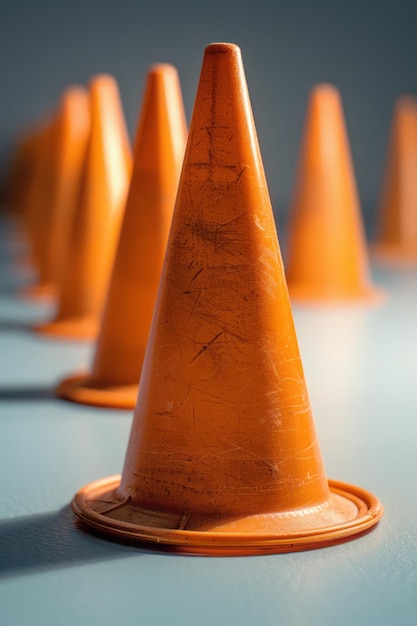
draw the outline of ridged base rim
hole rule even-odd
[[[78,374],[67,378],[60,383],[56,389],[56,395],[61,398],[67,400],[77,403],[107,408],[128,409],[135,409],[138,392],[138,385],[110,386],[106,386],[98,387],[88,374]]]
[[[299,532],[264,532],[260,523],[259,532],[226,532],[222,530],[185,530],[180,521],[179,528],[169,528],[124,521],[120,519],[125,508],[126,516],[132,519],[137,511],[139,517],[151,513],[134,506],[128,499],[124,500],[117,499],[114,494],[120,483],[120,476],[116,475],[90,483],[78,491],[71,504],[73,511],[81,521],[97,530],[131,542],[148,542],[161,546],[169,547],[175,552],[217,556],[226,555],[242,555],[289,552],[320,548],[342,542],[364,533],[377,524],[383,513],[382,505],[376,496],[359,487],[333,480],[328,480],[331,496],[348,501],[348,508],[356,508],[356,514],[338,524],[315,524]],[[295,515],[304,516],[304,511],[294,511],[287,514],[288,518]],[[281,514],[280,526],[285,526],[285,514]],[[244,526],[246,520],[240,520],[240,526]],[[312,519],[317,520],[317,514]]]

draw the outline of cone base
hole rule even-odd
[[[63,399],[82,404],[108,408],[127,409],[135,409],[138,392],[138,385],[100,386],[87,374],[75,375],[64,380],[58,385],[55,392],[57,396]]]
[[[353,304],[376,305],[382,302],[386,296],[384,291],[375,287],[367,287],[360,291],[354,293],[329,291],[324,290],[320,291],[306,288],[288,285],[290,298],[293,302],[300,303],[316,304],[320,305],[324,304],[339,305]]]
[[[98,333],[99,326],[98,321],[95,317],[86,317],[74,318],[68,318],[56,320],[34,326],[33,329],[38,333],[59,339],[65,339],[86,340],[95,339]]]
[[[323,506],[281,513],[260,514],[232,520],[209,520],[185,515],[145,510],[132,504],[130,499],[121,499],[117,492],[120,482],[120,476],[116,475],[86,485],[75,496],[71,504],[74,513],[85,523],[95,529],[122,539],[138,542],[148,542],[169,547],[176,552],[206,555],[242,555],[289,552],[320,548],[345,541],[372,528],[382,516],[383,507],[375,496],[361,488],[337,481],[329,481],[330,498]]]
[[[411,246],[380,244],[374,244],[371,249],[373,258],[377,263],[401,266],[417,266],[417,244],[415,247]]]

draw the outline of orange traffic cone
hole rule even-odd
[[[97,335],[98,324],[116,247],[131,169],[131,158],[125,124],[117,84],[111,76],[99,75],[92,80],[90,86],[90,103],[91,129],[84,166],[82,170],[79,194],[75,207],[60,287],[58,310],[55,318],[52,322],[36,327],[39,332],[63,338],[93,338]]]
[[[103,314],[92,370],[90,374],[72,377],[62,382],[57,391],[59,396],[82,403],[123,408],[135,408],[139,380],[170,227],[186,139],[186,125],[178,76],[175,68],[169,65],[157,65],[150,69],[135,145],[134,168],[117,253]]]
[[[374,250],[378,259],[396,262],[417,262],[417,105],[417,98],[410,96],[404,96],[398,99],[395,108],[387,159],[385,177],[380,201],[378,230]]]
[[[310,301],[375,299],[379,293],[372,285],[370,280],[365,237],[349,148],[348,139],[344,123],[342,105],[338,91],[331,85],[323,84],[315,87],[311,94],[292,206],[289,215],[286,273],[290,295],[293,299]]]
[[[53,129],[47,145],[48,154],[44,161],[44,170],[47,175],[47,191],[43,194],[42,203],[35,204],[31,218],[38,228],[42,227],[43,237],[35,233],[34,241],[39,251],[40,266],[48,277],[48,282],[56,289],[59,283],[60,273],[73,211],[75,194],[78,190],[80,171],[84,156],[89,130],[87,93],[80,87],[70,87],[63,94],[59,108],[53,123]],[[28,200],[25,196],[25,190],[20,184],[16,194],[17,201],[23,206]],[[21,172],[20,179],[24,174],[30,188],[30,160],[25,170]],[[26,140],[26,153],[34,142],[30,134]],[[21,206],[20,213],[30,212],[31,207],[27,207],[27,211]],[[30,153],[25,157],[29,161]],[[22,170],[24,163],[18,168]]]
[[[51,277],[54,284],[59,285],[67,249],[69,232],[73,218],[75,204],[79,190],[81,172],[85,157],[87,143],[90,131],[90,118],[88,96],[86,91],[82,87],[74,86],[65,90],[62,96],[57,116],[54,153],[55,157],[52,181],[51,199],[52,207],[49,224],[49,237],[46,255]]]
[[[383,514],[377,498],[358,487],[326,480],[299,354],[280,253],[239,48],[232,44],[218,43],[206,48],[168,245],[123,473],[91,484],[80,490],[73,501],[74,512],[88,524],[105,532],[138,540],[171,545],[179,551],[213,554],[243,554],[297,550],[326,545],[371,528]]]

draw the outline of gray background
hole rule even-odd
[[[86,83],[95,72],[110,72],[118,79],[130,134],[134,134],[147,69],[153,62],[172,62],[179,70],[188,121],[191,114],[204,46],[215,41],[236,42],[242,49],[250,93],[273,204],[279,215],[284,215],[290,197],[308,93],[313,84],[320,81],[332,82],[341,89],[362,204],[368,215],[374,215],[383,166],[393,104],[398,95],[417,92],[417,2],[413,0],[354,0],[342,2],[338,0],[261,0],[250,2],[219,0],[198,1],[88,0],[14,0],[1,11],[0,59],[1,65],[0,166],[4,182],[14,141],[20,132],[56,106],[61,91],[70,83]]]

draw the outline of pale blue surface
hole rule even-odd
[[[130,412],[89,408],[53,399],[51,391],[59,378],[89,365],[92,345],[50,341],[29,331],[29,324],[50,316],[50,307],[29,305],[13,295],[20,276],[9,272],[4,223],[1,242],[0,347],[0,623],[5,626],[163,625],[182,626],[229,624],[243,626],[310,625],[415,625],[417,621],[417,353],[417,270],[380,272],[377,277],[387,290],[388,298],[381,307],[323,309],[294,307],[294,315],[328,477],[357,484],[377,494],[385,505],[385,515],[376,530],[347,544],[307,552],[259,557],[210,558],[170,555],[113,543],[78,530],[68,505],[75,491],[85,483],[121,471],[131,422]]]

